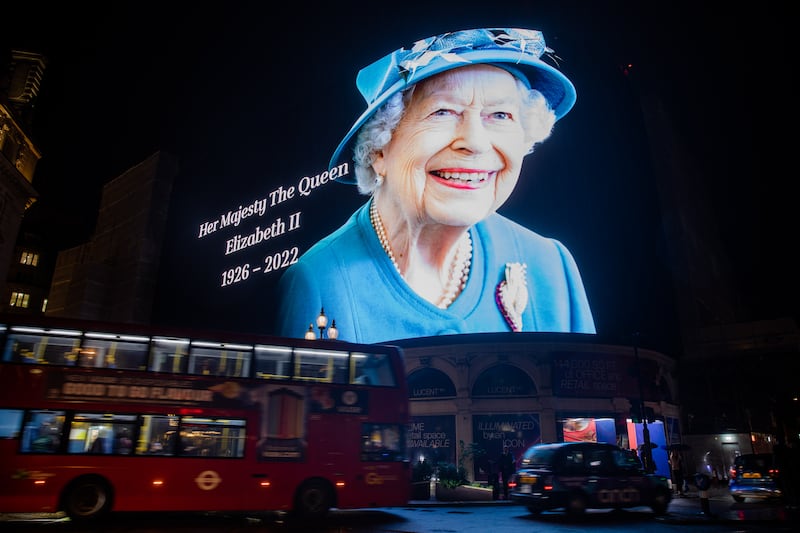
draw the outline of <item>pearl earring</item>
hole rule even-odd
[[[375,181],[375,186],[377,187],[381,187],[384,181],[385,177],[379,174],[376,174]]]

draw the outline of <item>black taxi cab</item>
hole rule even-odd
[[[510,497],[512,501],[525,505],[531,513],[538,514],[544,511],[563,509],[567,514],[574,516],[584,515],[587,509],[618,509],[638,507],[648,507],[658,516],[666,513],[672,497],[668,477],[646,473],[635,453],[612,444],[593,442],[560,442],[534,445],[526,450],[520,460],[520,466],[512,478],[510,485]]]

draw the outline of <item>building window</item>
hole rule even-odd
[[[38,253],[23,251],[21,255],[20,263],[23,264],[33,266],[37,266],[39,257]]]
[[[30,295],[26,293],[18,292],[14,291],[11,296],[10,305],[11,307],[15,307],[28,308]]]

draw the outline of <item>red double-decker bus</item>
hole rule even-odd
[[[387,345],[362,345],[330,340],[310,340],[228,334],[171,332],[92,322],[0,319],[0,345],[3,349],[0,367],[0,512],[64,512],[74,520],[91,519],[113,511],[287,511],[306,517],[320,517],[333,508],[391,507],[407,504],[410,491],[410,467],[406,455],[405,431],[408,420],[408,393],[400,348]]]

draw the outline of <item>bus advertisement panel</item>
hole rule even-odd
[[[406,449],[408,395],[400,348],[384,345],[360,345],[328,340],[307,340],[235,335],[178,335],[62,320],[45,326],[3,322],[0,374],[0,512],[64,512],[73,519],[89,519],[113,511],[292,511],[307,517],[320,517],[332,508],[390,507],[407,504],[410,492],[410,469]]]

